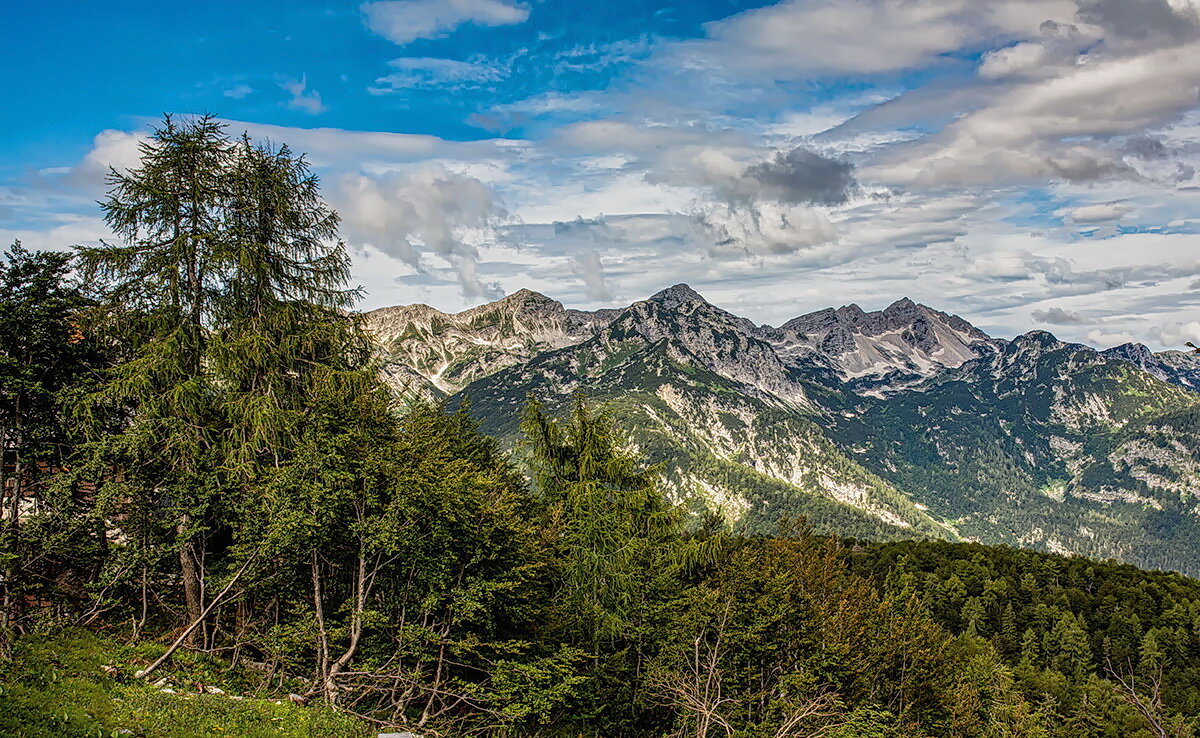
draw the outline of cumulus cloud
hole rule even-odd
[[[1031,316],[1036,320],[1042,323],[1054,325],[1078,325],[1090,322],[1077,312],[1057,307],[1051,307],[1047,309],[1032,311]]]
[[[1136,176],[1123,161],[1121,150],[1104,145],[1107,138],[1136,134],[1169,121],[1195,106],[1200,95],[1200,45],[1191,44],[1084,64],[1052,78],[1014,86],[981,109],[966,114],[930,138],[893,152],[891,160],[876,167],[873,173],[886,181],[927,186],[970,186],[1052,180],[1087,181],[1116,176]]]
[[[710,235],[712,242],[711,253],[718,255],[740,254],[763,255],[792,254],[835,241],[837,234],[836,228],[826,215],[817,209],[775,202],[766,201],[745,206],[732,206],[721,202],[702,207],[696,215],[697,221]]]
[[[750,10],[706,26],[708,39],[677,45],[666,58],[705,67],[739,69],[790,78],[807,76],[816,71],[873,74],[924,65],[980,39],[1011,36],[1030,37],[1045,21],[1068,22],[1075,17],[1075,6],[1067,0],[992,0],[988,3],[953,0],[788,0],[771,6]]]
[[[401,46],[421,38],[439,38],[463,24],[470,23],[485,26],[503,26],[523,23],[529,16],[529,8],[500,0],[381,0],[383,1],[363,3],[361,7],[368,29]]]
[[[1124,144],[1123,151],[1126,155],[1139,159],[1149,161],[1158,160],[1168,157],[1169,151],[1162,138],[1146,134],[1140,134],[1127,137]]]
[[[1200,31],[1198,5],[1191,0],[1078,0],[1080,17],[1083,21],[1103,28],[1107,37],[1116,40],[1144,41],[1151,40],[1181,41],[1195,38]]]
[[[1117,202],[1083,206],[1073,209],[1066,213],[1066,221],[1075,224],[1084,224],[1099,223],[1117,220],[1130,213],[1135,209],[1128,204]]]
[[[1088,342],[1103,349],[1129,343],[1137,343],[1139,339],[1131,333],[1119,331],[1113,332],[1097,329],[1087,332],[1087,338]]]
[[[146,137],[144,133],[108,129],[97,134],[93,140],[92,146],[82,161],[75,169],[77,173],[85,177],[101,179],[111,168],[121,171],[137,168],[140,164],[141,152],[140,147]]]
[[[1082,31],[1077,25],[1047,21],[1039,27],[1037,37],[985,53],[982,58],[978,73],[984,79],[1026,78],[1035,79],[1052,77],[1085,60],[1080,54],[1096,41],[1096,35]]]
[[[1182,347],[1188,342],[1200,344],[1200,321],[1188,321],[1184,322],[1175,322],[1151,328],[1150,332],[1154,339],[1165,346]]]
[[[570,261],[572,272],[582,280],[585,286],[588,300],[609,301],[613,299],[613,295],[606,281],[602,263],[599,254],[594,251],[580,251],[571,256]]]
[[[851,163],[845,160],[826,157],[804,147],[795,147],[789,151],[779,152],[771,159],[748,167],[743,174],[743,180],[757,184],[755,197],[793,204],[807,203],[812,204],[833,205],[845,203],[856,184]]]
[[[372,177],[359,174],[343,176],[334,196],[342,217],[345,232],[351,243],[368,244],[421,271],[426,269],[425,256],[439,257],[456,270],[463,296],[467,298],[494,298],[502,293],[497,285],[484,283],[478,273],[480,243],[494,238],[494,228],[506,214],[488,186],[477,178],[453,172],[438,166],[424,166],[413,170]]]
[[[710,199],[696,204],[696,219],[712,237],[714,254],[773,254],[792,253],[834,241],[837,236],[836,229],[827,215],[815,207],[845,204],[856,187],[852,165],[846,161],[824,156],[805,147],[795,147],[746,165],[728,152],[718,149],[704,149],[690,159],[690,166],[667,172],[654,172],[648,177],[652,181],[687,183],[706,189]]]
[[[328,109],[323,103],[320,95],[317,91],[308,89],[306,74],[297,79],[288,78],[281,81],[278,85],[292,96],[288,101],[288,107],[312,115],[323,113]]]
[[[979,71],[981,77],[992,79],[1035,73],[1046,68],[1049,52],[1044,44],[1029,42],[1023,42],[1013,46],[987,53],[983,56]]]
[[[591,219],[579,218],[572,221],[552,223],[552,240],[561,244],[568,254],[568,261],[571,271],[583,283],[587,300],[607,302],[614,298],[606,276],[602,259],[603,252],[610,249],[628,250],[628,240],[623,228],[614,226],[604,217]]]

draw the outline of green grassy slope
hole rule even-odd
[[[131,675],[164,650],[162,646],[148,642],[129,647],[86,631],[68,631],[52,637],[30,636],[17,641],[10,661],[0,661],[0,735],[33,738],[136,736],[169,738],[214,735],[254,737],[347,737],[376,735],[365,723],[322,706],[301,707],[264,690],[259,673],[227,670],[229,665],[194,653],[178,652],[169,670],[155,674],[151,684]],[[217,688],[221,693],[204,693],[198,685]]]

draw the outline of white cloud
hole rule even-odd
[[[1137,337],[1130,333],[1126,332],[1110,332],[1099,329],[1093,329],[1087,333],[1087,341],[1092,344],[1102,349],[1109,348],[1127,343],[1135,343],[1139,342]]]
[[[308,90],[306,74],[297,79],[284,79],[278,85],[292,96],[288,103],[288,107],[313,115],[325,112],[328,108],[322,102],[320,94],[314,90]]]
[[[1162,345],[1172,347],[1182,347],[1188,342],[1200,344],[1200,321],[1193,320],[1184,322],[1175,322],[1152,328],[1150,334]]]
[[[500,139],[459,142],[446,140],[433,135],[400,133],[380,131],[358,131],[327,127],[315,128],[300,128],[239,121],[229,121],[232,132],[239,133],[244,130],[254,137],[261,137],[288,144],[295,150],[305,152],[314,163],[320,166],[344,171],[377,162],[404,163],[445,159],[460,161],[490,161],[518,155],[527,148],[528,143],[513,139]]]
[[[372,247],[397,258],[419,271],[427,269],[426,256],[438,257],[452,266],[456,273],[464,296],[470,298],[495,297],[498,293],[496,286],[483,283],[478,274],[479,243],[495,239],[494,228],[505,214],[489,187],[478,179],[435,166],[423,166],[407,171],[373,177],[350,173],[341,178],[332,197],[342,216],[345,235],[355,245]]]
[[[1195,106],[1200,95],[1200,44],[1190,44],[1123,58],[1101,60],[1079,66],[1051,79],[1016,85],[979,110],[966,114],[929,139],[896,148],[888,160],[873,168],[873,174],[883,181],[928,186],[971,186],[1051,180],[1084,181],[1117,175],[1132,176],[1134,171],[1122,161],[1122,152],[1103,144],[1108,137],[1137,133],[1172,120]]]
[[[1077,312],[1058,307],[1051,307],[1046,309],[1032,311],[1031,316],[1036,320],[1043,323],[1054,325],[1070,325],[1085,324],[1090,322]]]
[[[97,244],[101,238],[111,237],[110,231],[101,218],[94,214],[84,215],[56,214],[41,228],[9,228],[0,226],[0,248],[6,247],[14,241],[19,240],[23,246],[32,250],[65,250],[75,245]]]
[[[253,93],[254,90],[250,86],[243,83],[239,83],[227,89],[223,93],[224,96],[232,99],[242,99]]]
[[[401,90],[415,88],[442,87],[458,89],[487,82],[495,82],[507,76],[507,70],[498,65],[481,60],[471,61],[461,61],[450,59],[422,57],[408,57],[391,60],[388,65],[396,71],[375,80],[375,85],[367,90],[372,94],[386,94]]]
[[[871,74],[922,66],[980,39],[1011,36],[1030,37],[1047,21],[1069,21],[1075,17],[1075,4],[1066,0],[992,0],[986,3],[947,0],[789,0],[777,4],[744,12],[706,26],[709,39],[676,45],[666,58],[671,62],[703,68],[733,68],[790,78],[802,77],[817,71]]]
[[[462,24],[471,23],[486,26],[503,26],[523,23],[529,16],[529,8],[500,0],[384,0],[364,3],[361,7],[367,25],[372,31],[397,44],[403,45],[418,39],[442,37]]]
[[[607,283],[599,254],[594,251],[577,251],[570,259],[572,272],[581,279],[585,286],[588,299],[599,301],[608,301],[613,299],[612,293]]]
[[[1049,52],[1044,44],[1032,42],[1023,42],[1013,46],[991,52],[984,55],[979,71],[979,76],[990,79],[1037,74],[1045,70],[1049,59]]]
[[[1118,220],[1131,212],[1135,209],[1128,204],[1117,202],[1104,203],[1079,207],[1066,212],[1065,218],[1069,223],[1080,224],[1098,223]]]
[[[122,171],[135,168],[140,164],[140,147],[147,136],[141,132],[131,132],[109,129],[101,132],[95,136],[91,148],[75,171],[84,176],[100,179],[112,168]]]

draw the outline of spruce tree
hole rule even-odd
[[[543,495],[555,525],[559,526],[562,549],[565,598],[589,638],[598,643],[620,637],[630,625],[649,575],[669,559],[671,552],[667,542],[679,532],[677,515],[655,487],[653,470],[639,467],[634,457],[622,450],[608,418],[592,410],[582,396],[576,395],[565,425],[550,419],[536,400],[528,402],[522,425],[535,488]]]

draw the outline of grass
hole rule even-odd
[[[372,736],[376,733],[360,721],[322,705],[300,706],[286,700],[246,696],[247,676],[236,672],[224,673],[225,666],[218,660],[195,654],[180,654],[169,670],[155,674],[152,681],[168,680],[157,686],[131,676],[164,648],[158,644],[125,645],[86,631],[68,631],[52,636],[28,636],[17,641],[10,661],[0,661],[0,735],[28,738],[134,736],[156,737],[213,736],[272,736],[337,737]],[[218,687],[224,694],[201,693],[196,684]]]

